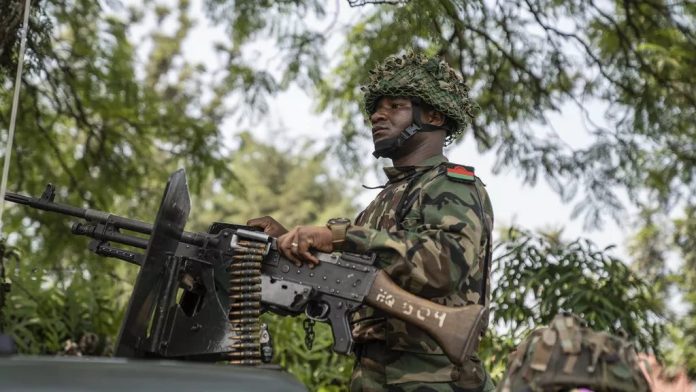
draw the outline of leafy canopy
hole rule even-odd
[[[358,162],[363,150],[354,148],[367,133],[358,109],[358,87],[371,67],[388,55],[413,48],[443,56],[466,77],[481,111],[471,133],[480,148],[496,150],[499,170],[516,169],[530,184],[545,178],[567,201],[579,196],[578,212],[592,225],[621,207],[619,191],[627,190],[630,201],[666,211],[681,202],[693,202],[695,147],[694,112],[695,6],[689,2],[643,1],[606,2],[533,0],[499,2],[442,0],[358,9],[349,24],[343,25],[331,3],[318,0],[263,1],[253,0],[208,0],[204,3],[210,20],[226,28],[228,38],[215,47],[225,66],[218,70],[184,58],[181,47],[195,25],[188,0],[180,0],[171,7],[148,2],[125,9],[116,2],[40,0],[33,9],[27,71],[22,80],[21,112],[11,174],[11,189],[37,195],[47,180],[58,183],[58,200],[149,220],[158,203],[164,177],[179,166],[186,166],[194,195],[213,188],[214,193],[195,200],[202,211],[197,226],[219,219],[244,220],[256,215],[273,214],[286,224],[321,222],[330,216],[348,214],[352,207],[341,184],[322,168],[326,155],[303,159],[295,151],[274,149],[242,134],[238,155],[222,145],[222,122],[270,110],[265,98],[295,84],[317,94],[319,110],[329,110],[342,121],[342,132],[335,135],[337,152]],[[583,242],[561,244],[523,233],[506,237],[498,269],[502,274],[495,316],[513,335],[490,337],[500,347],[509,347],[524,328],[548,321],[556,309],[570,307],[601,327],[620,326],[635,334],[645,347],[653,346],[660,306],[653,293],[621,264]],[[23,257],[8,275],[17,288],[8,300],[10,312],[5,315],[13,334],[26,338],[25,352],[55,352],[63,339],[88,331],[111,337],[118,323],[117,310],[135,270],[88,256],[81,241],[65,241],[66,222],[17,207],[9,212],[7,228]],[[316,385],[340,386],[348,368],[343,361],[316,354],[309,361],[298,346],[299,325],[276,319],[287,346],[280,345],[281,360],[307,383],[328,365],[341,369],[341,377],[317,380]],[[588,146],[567,146],[562,130],[539,134],[537,125],[547,123],[548,114],[565,108],[576,104],[585,115],[591,137]],[[16,0],[0,5],[0,84],[10,87],[17,45]],[[692,213],[686,213],[683,223],[674,223],[674,243],[685,260],[691,260]],[[272,41],[277,51],[266,65],[245,57],[245,49],[261,40]],[[130,41],[133,27],[154,14],[157,25],[136,43]],[[11,88],[0,89],[0,124],[7,125]],[[327,53],[333,35],[348,37],[337,53]],[[489,360],[502,364],[501,353],[489,352]],[[694,287],[688,273],[678,287]],[[71,307],[67,319],[58,310],[67,304]],[[604,112],[596,113],[597,101],[608,105]],[[91,313],[94,323],[77,322]],[[694,329],[691,314],[683,328]],[[689,335],[682,335],[683,346],[688,348]],[[38,311],[44,316],[40,321],[30,316]],[[37,294],[21,295],[21,287]],[[325,334],[317,346],[326,347]]]

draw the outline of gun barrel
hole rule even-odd
[[[105,212],[97,210],[81,208],[54,202],[43,198],[36,198],[11,192],[7,192],[5,196],[6,200],[14,203],[27,205],[37,209],[54,212],[79,218],[102,223],[111,223],[116,227],[137,232],[144,234],[151,234],[152,230],[152,225],[138,220],[121,217]]]
[[[81,218],[85,218],[85,209],[80,208],[67,205],[64,205],[50,201],[36,198],[11,192],[6,192],[5,196],[5,200],[15,203],[27,205],[37,209],[56,212],[63,214]]]
[[[36,198],[11,192],[6,192],[5,200],[15,203],[29,206],[41,210],[54,212],[104,224],[110,224],[117,228],[128,230],[148,235],[152,234],[153,225],[142,221],[123,217],[99,210],[81,208],[59,203],[43,198]],[[207,235],[200,233],[182,232],[181,241],[186,243],[200,246],[205,242]],[[140,241],[136,244],[125,242],[129,245],[146,248],[146,240],[144,245]],[[117,239],[113,238],[117,242],[124,242]]]

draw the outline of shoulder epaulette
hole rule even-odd
[[[454,181],[466,183],[475,183],[476,179],[473,167],[469,166],[460,165],[452,163],[446,163],[445,165],[447,178]]]

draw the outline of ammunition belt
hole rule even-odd
[[[259,318],[261,311],[261,263],[263,259],[263,251],[267,246],[265,242],[247,241],[242,241],[238,244],[242,247],[235,249],[235,254],[228,268],[229,278],[229,293],[230,307],[228,318],[233,334],[230,339],[229,354],[229,360],[231,364],[239,365],[256,366],[261,364],[261,345],[260,341],[261,327]]]

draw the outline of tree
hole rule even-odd
[[[481,149],[497,148],[499,169],[510,168],[519,171],[530,184],[543,177],[568,201],[578,196],[577,214],[584,213],[588,225],[599,225],[608,213],[616,216],[621,209],[620,192],[626,189],[629,200],[667,208],[689,198],[694,179],[693,91],[694,37],[694,5],[688,2],[648,1],[626,1],[604,4],[582,1],[521,0],[495,3],[445,0],[363,7],[355,22],[345,27],[336,22],[338,10],[318,0],[270,1],[207,0],[205,4],[211,20],[228,28],[230,41],[218,44],[218,50],[227,57],[227,70],[213,89],[216,105],[232,91],[243,88],[247,91],[242,102],[265,110],[263,97],[295,83],[319,94],[319,109],[328,109],[344,120],[342,140],[352,142],[358,134],[366,135],[359,119],[358,86],[365,78],[368,69],[389,54],[412,48],[442,55],[459,68],[472,86],[472,93],[481,110],[472,132]],[[585,113],[593,141],[585,148],[572,148],[555,134],[537,135],[532,128],[533,123],[545,123],[548,112],[561,110],[567,103],[575,103]],[[157,36],[154,40],[160,44],[147,68],[160,76],[169,72],[182,40],[192,21],[186,18],[188,0],[177,5],[182,29],[171,37]],[[260,38],[275,40],[279,54],[268,63],[280,72],[273,73],[251,66],[241,52]],[[329,58],[323,48],[330,35],[343,30],[349,37],[329,74],[322,66]],[[600,113],[588,113],[590,102],[606,102],[605,124],[596,123]],[[160,20],[166,19],[172,10],[160,5],[155,10]],[[356,155],[355,143],[348,143],[342,153]],[[45,9],[54,12],[49,1]]]
[[[179,11],[178,29],[171,36],[152,33],[152,48],[142,73],[137,63],[136,50],[128,38],[129,24],[138,20],[140,10],[130,10],[122,19],[106,12],[94,1],[59,2],[47,0],[34,5],[27,56],[29,63],[22,77],[23,86],[9,184],[11,190],[38,195],[46,181],[57,183],[57,201],[107,211],[151,221],[166,178],[177,166],[186,166],[193,190],[198,191],[203,179],[212,174],[222,181],[232,184],[235,178],[228,169],[218,126],[224,111],[219,100],[202,101],[196,98],[201,94],[200,71],[184,61],[172,63],[179,55],[180,43],[190,27],[184,3]],[[8,331],[18,338],[20,349],[26,353],[57,352],[67,338],[76,341],[87,332],[99,334],[104,340],[115,336],[136,269],[89,255],[83,241],[66,241],[69,222],[49,214],[40,214],[22,207],[13,207],[7,212],[5,228],[10,235],[7,242],[22,250],[23,257],[8,273],[14,288],[8,299]],[[17,26],[8,24],[2,40],[0,75],[4,87],[11,83],[12,66],[16,64]],[[7,125],[12,88],[0,91],[0,124]],[[20,2],[6,2],[2,5],[12,7]]]
[[[343,26],[335,20],[339,10],[316,0],[277,2],[210,0],[206,2],[213,21],[228,26],[233,44],[227,49],[238,52],[246,43],[260,37],[274,39],[280,52],[274,64],[280,70],[281,87],[293,82],[319,93],[319,110],[330,110],[343,121],[343,140],[349,142],[344,154],[355,153],[355,137],[366,134],[360,118],[359,86],[367,77],[367,71],[386,56],[413,48],[445,57],[462,72],[472,88],[472,94],[481,109],[472,134],[481,149],[497,149],[499,169],[516,169],[531,184],[544,177],[567,201],[582,196],[577,208],[590,226],[599,225],[608,212],[617,214],[621,210],[620,191],[626,189],[631,202],[647,201],[667,208],[688,197],[694,181],[694,88],[695,80],[692,71],[696,43],[695,4],[657,0],[601,3],[582,1],[521,0],[491,3],[483,1],[464,2],[448,0],[362,7],[349,25]],[[554,131],[539,136],[532,126],[547,123],[546,116],[565,108],[567,104],[576,104],[585,115],[592,142],[585,148],[568,147]],[[337,30],[348,37],[328,74],[320,66],[328,60],[324,51],[317,49]],[[607,105],[604,113],[590,112],[598,101]]]
[[[685,210],[684,217],[675,220],[676,228],[673,241],[684,262],[678,271],[674,273],[673,279],[683,294],[686,310],[685,314],[677,322],[672,332],[676,343],[676,348],[673,354],[672,363],[678,365],[685,362],[690,378],[696,378],[696,235],[696,206],[690,205]]]
[[[696,4],[661,0],[616,2],[527,0],[499,2],[445,0],[364,7],[349,25],[309,23],[305,20],[330,20],[329,7],[312,0],[287,2],[234,2],[233,11],[215,21],[226,24],[238,37],[273,36],[282,52],[302,63],[287,61],[282,81],[294,80],[316,92],[320,100],[319,110],[329,110],[343,122],[339,153],[356,159],[360,137],[365,135],[359,106],[359,86],[367,77],[367,71],[388,55],[414,48],[430,54],[440,54],[459,69],[471,86],[474,99],[481,108],[471,134],[482,150],[495,149],[498,157],[497,170],[514,169],[531,185],[542,177],[568,202],[576,200],[575,216],[583,216],[588,227],[597,227],[609,216],[624,222],[631,219],[623,214],[622,196],[658,221],[667,221],[670,211],[694,204],[693,190],[696,185],[696,131],[694,127],[696,80],[692,71],[696,61]],[[540,135],[538,124],[547,124],[547,114],[566,110],[571,104],[583,113],[591,143],[583,147],[566,145],[560,131],[549,129]],[[657,247],[640,255],[636,265],[659,269],[660,254],[670,247],[666,239],[679,234],[648,223],[639,233]],[[326,61],[325,54],[312,48],[325,41],[326,31],[343,31],[348,38],[325,75],[318,65]],[[689,292],[686,285],[669,285],[658,279],[659,288]],[[231,1],[208,1],[210,10],[232,5]],[[272,18],[257,16],[252,28],[243,23],[247,16],[270,14]],[[654,294],[664,299],[670,295],[666,290]]]
[[[347,103],[359,100],[358,86],[370,68],[385,56],[412,47],[444,56],[459,69],[472,87],[472,95],[481,108],[473,127],[473,135],[481,149],[496,148],[498,157],[498,169],[508,168],[518,171],[531,184],[542,176],[567,200],[571,200],[581,188],[578,212],[585,212],[588,224],[597,225],[608,212],[616,212],[621,206],[617,194],[624,188],[633,202],[641,200],[640,188],[654,191],[662,207],[689,197],[688,190],[694,186],[694,130],[693,125],[694,79],[690,69],[694,61],[695,10],[693,4],[656,1],[624,1],[601,5],[591,1],[564,1],[459,2],[443,0],[429,3],[411,2],[402,7],[379,6],[349,29],[342,59],[332,72],[332,79],[319,85],[323,108],[329,108],[346,121],[344,132],[353,136],[360,127],[354,123],[358,108]],[[593,141],[589,146],[580,149],[565,145],[555,133],[540,135],[533,131],[533,123],[546,123],[546,113],[561,110],[568,103],[576,103],[585,114]],[[598,100],[606,103],[605,124],[595,124],[600,114],[588,112],[590,103]]]
[[[327,152],[319,150],[317,145],[311,141],[294,138],[294,143],[284,143],[287,147],[281,148],[259,142],[248,132],[242,132],[236,137],[240,144],[228,163],[235,169],[235,185],[238,189],[229,190],[218,178],[209,178],[210,183],[205,185],[214,190],[212,194],[207,194],[205,198],[194,198],[194,206],[199,206],[205,213],[196,215],[193,224],[201,230],[206,229],[204,225],[216,220],[243,223],[252,218],[270,215],[289,229],[300,224],[324,224],[332,217],[354,215],[356,207],[353,201],[357,193],[355,183],[349,179],[339,179],[329,168]],[[275,139],[284,137],[281,133]]]
[[[287,67],[285,77],[297,75],[304,84],[309,80],[320,98],[319,110],[329,110],[343,121],[343,156],[356,152],[357,139],[364,134],[360,108],[354,104],[360,100],[359,86],[367,77],[367,71],[387,55],[413,48],[445,57],[463,73],[481,110],[471,133],[482,150],[495,149],[498,157],[497,170],[514,169],[531,184],[543,177],[567,201],[576,200],[575,215],[584,216],[587,227],[599,226],[608,215],[624,222],[622,195],[659,221],[667,221],[669,211],[693,204],[696,181],[696,131],[694,127],[696,80],[692,71],[696,60],[696,5],[691,2],[675,2],[658,0],[607,2],[526,0],[501,2],[439,0],[432,2],[408,2],[401,6],[365,6],[354,22],[343,28],[348,38],[328,75],[317,75],[316,64],[325,61],[322,54],[290,45],[286,53],[301,50],[303,67]],[[537,124],[547,124],[547,114],[567,109],[570,104],[581,109],[592,141],[582,148],[567,145],[555,129],[539,135]],[[648,223],[639,233],[657,247],[640,256],[636,264],[659,269],[660,254],[670,247],[667,238],[679,235]],[[321,29],[291,17],[286,20],[281,33],[301,43],[320,42]],[[313,16],[321,20],[327,9],[309,1],[297,1],[293,10],[314,11]],[[281,32],[260,21],[252,33],[273,35],[280,42]],[[669,285],[658,279],[658,288],[680,290],[688,298],[688,284]],[[289,4],[265,3],[257,8],[279,12]],[[233,12],[226,22],[233,27],[245,15]],[[656,297],[664,299],[671,295],[666,291],[655,291]],[[599,103],[604,106],[604,113],[593,112]],[[223,0],[218,0],[209,4],[229,4]]]
[[[511,228],[496,245],[496,257],[493,264],[493,275],[491,307],[493,331],[484,342],[483,353],[495,378],[500,377],[506,364],[507,354],[536,327],[548,325],[556,314],[562,311],[571,312],[583,318],[593,329],[626,333],[628,337],[636,342],[639,350],[660,354],[660,342],[664,332],[663,307],[656,289],[630,269],[625,262],[612,256],[609,249],[599,249],[589,240],[579,239],[568,242],[561,239],[559,235],[535,234]]]
[[[696,276],[694,269],[696,258],[696,243],[693,235],[696,231],[696,208],[692,205],[687,205],[682,216],[675,218],[666,218],[655,212],[645,212],[641,230],[634,235],[632,250],[633,264],[647,279],[651,280],[658,291],[660,300],[667,303],[669,299],[678,301],[678,305],[667,313],[669,324],[667,324],[666,360],[672,369],[686,367],[689,377],[696,378],[696,342],[694,338],[696,331]],[[669,267],[670,261],[676,259],[681,261],[678,265]]]
[[[219,209],[234,217],[251,212],[276,214],[286,224],[329,217],[305,212],[337,201],[332,196],[293,189],[281,172],[246,174],[238,168],[247,164],[222,147],[221,122],[267,111],[265,97],[295,84],[317,94],[320,110],[329,110],[342,121],[342,132],[334,134],[342,156],[360,160],[359,138],[366,135],[360,117],[358,86],[373,65],[388,55],[412,48],[445,57],[466,76],[481,111],[471,133],[481,149],[496,149],[499,169],[515,168],[531,184],[544,177],[567,201],[580,198],[577,209],[592,226],[621,209],[619,195],[626,190],[631,202],[655,211],[672,211],[677,206],[693,204],[694,172],[694,44],[694,4],[656,0],[609,2],[526,0],[499,2],[442,0],[360,8],[346,27],[337,22],[338,9],[321,0],[262,1],[254,0],[209,0],[204,3],[211,21],[226,27],[229,38],[215,45],[226,66],[216,71],[183,58],[180,47],[194,25],[188,0],[180,0],[172,7],[149,3],[123,10],[116,1],[103,6],[88,0],[67,1],[43,0],[34,9],[19,121],[10,188],[37,195],[48,178],[59,184],[59,200],[150,220],[165,176],[180,164],[187,167],[194,195],[210,186],[220,191],[211,205],[197,199],[199,206]],[[10,212],[8,230],[16,233],[9,241],[25,251],[26,278],[51,283],[56,293],[88,287],[102,297],[121,297],[128,285],[116,289],[100,278],[109,275],[128,282],[134,271],[88,257],[78,242],[64,242],[65,222],[41,215],[41,231],[37,230],[39,216],[16,208]],[[536,264],[518,263],[516,272],[526,279],[525,267],[541,269],[541,258],[587,262],[587,270],[562,270],[581,279],[588,270],[598,274],[599,265],[624,278],[628,273],[581,243],[571,243],[567,249],[538,242],[515,242],[524,235],[507,239]],[[556,133],[538,134],[533,124],[546,122],[547,113],[564,109],[569,104],[576,104],[585,114],[592,140],[583,148],[567,146]],[[0,76],[3,86],[10,86],[19,25],[7,22],[0,31]],[[305,184],[327,186],[332,174],[315,169],[324,161],[321,156],[314,162],[289,161]],[[138,64],[138,48],[129,38],[132,27],[150,16],[159,24],[142,39],[152,45],[143,64]],[[101,326],[57,327],[50,334],[79,338],[77,331],[98,328],[107,336],[119,321],[105,319],[112,309],[99,305],[96,318],[105,317]],[[261,67],[243,53],[260,39],[275,41],[277,54]],[[258,167],[285,162],[247,136],[241,139],[269,161],[246,157]],[[663,234],[645,232],[653,238],[679,238],[679,249],[688,249],[691,223]],[[643,340],[650,336],[651,315],[643,312],[634,329]],[[337,56],[327,53],[325,47],[337,32],[348,37]],[[0,119],[6,124],[11,88],[0,91]],[[294,202],[292,210],[271,205],[281,193]],[[529,322],[542,323],[548,315],[531,309]],[[600,101],[608,105],[605,113],[591,113],[591,104]],[[515,326],[517,315],[498,309],[505,322]],[[642,286],[630,280],[618,288],[627,293]],[[552,306],[560,306],[561,297],[544,297]],[[251,194],[259,203],[252,207],[242,201]],[[16,7],[18,1],[5,2],[0,11]],[[511,292],[501,296],[503,302],[514,299]],[[59,305],[65,296],[51,294]],[[166,22],[175,26],[170,33],[163,27]],[[32,330],[31,336],[50,335]],[[689,282],[674,286],[687,290]]]

